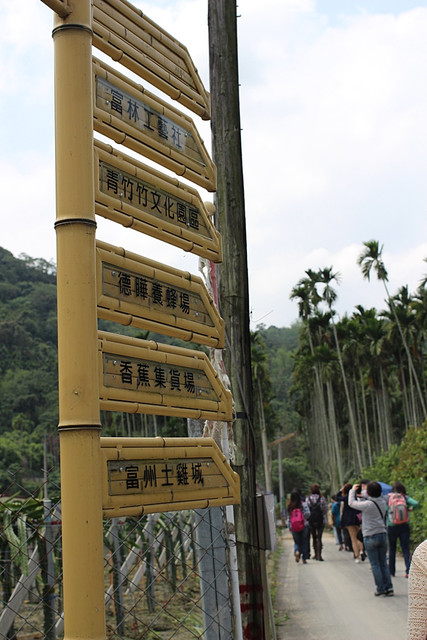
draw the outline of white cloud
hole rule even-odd
[[[286,300],[290,289],[310,266],[315,269],[320,246],[334,269],[341,270],[340,264],[350,247],[373,237],[381,241],[395,255],[404,250],[410,264],[415,264],[414,249],[426,232],[426,190],[424,177],[427,165],[425,105],[427,101],[427,86],[419,74],[427,61],[427,50],[424,33],[427,28],[427,7],[396,15],[370,15],[365,12],[336,21],[327,27],[327,18],[312,7],[311,14],[297,16],[292,27],[302,32],[302,39],[283,37],[280,43],[281,55],[261,61],[266,73],[252,76],[247,66],[242,74],[242,115],[245,180],[252,300],[265,302],[262,311],[272,308],[275,324],[289,323],[291,314],[296,312]],[[255,39],[258,46],[251,49],[251,59],[255,58],[271,35],[243,12],[240,41],[243,52]],[[365,285],[355,267],[344,270],[340,297],[357,305],[355,297],[345,295],[346,288],[360,292]],[[382,303],[376,291],[377,307]],[[268,3],[262,8],[268,16]],[[349,278],[353,270],[357,277]],[[420,264],[414,270],[419,274]],[[396,288],[405,282],[396,282]]]
[[[426,188],[427,154],[427,85],[422,74],[427,65],[427,2],[408,1],[406,11],[375,14],[367,0],[340,5],[341,14],[324,12],[325,3],[310,0],[246,0],[238,5],[238,26],[243,148],[252,318],[284,327],[297,317],[297,305],[288,299],[290,291],[308,268],[331,266],[342,274],[338,303],[339,314],[352,311],[356,303],[382,308],[384,296],[380,283],[363,281],[355,261],[363,241],[374,238],[383,243],[392,293],[406,282],[413,291],[427,269],[422,259],[427,256]],[[3,28],[0,44],[0,85],[2,92],[0,142],[4,151],[1,163],[3,207],[1,245],[17,254],[23,252],[48,259],[55,255],[53,151],[53,75],[52,12],[39,1],[25,0],[25,12],[17,20],[17,4],[0,0],[0,18]],[[137,2],[140,9],[186,46],[208,88],[208,48],[207,3],[199,0]],[[99,220],[100,238],[182,269],[197,272],[197,259],[185,252]],[[193,117],[208,148],[210,134],[208,125]]]
[[[55,235],[54,228],[55,214],[54,173],[53,158],[40,154],[28,152],[21,163],[11,165],[4,157],[0,163],[0,173],[3,185],[2,192],[1,240],[0,245],[15,255],[25,253],[33,257],[42,257],[48,260],[55,260]]]
[[[297,302],[289,301],[291,290],[304,275],[307,269],[317,270],[326,267],[333,267],[333,272],[339,274],[339,283],[333,285],[338,295],[335,308],[341,318],[346,312],[349,316],[359,304],[367,308],[374,307],[379,310],[386,309],[384,285],[373,274],[369,282],[363,278],[357,259],[363,249],[363,244],[354,243],[335,251],[320,247],[306,253],[290,252],[283,261],[276,254],[270,254],[261,268],[251,273],[252,294],[252,320],[253,326],[260,322],[282,326],[289,326],[298,316]],[[421,280],[427,272],[427,266],[423,259],[427,257],[427,242],[396,253],[384,251],[383,258],[389,277],[388,287],[391,295],[396,294],[400,287],[407,285],[411,293],[415,292]]]

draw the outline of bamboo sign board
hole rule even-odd
[[[220,262],[222,258],[221,236],[214,226],[205,205],[196,190],[130,157],[119,152],[111,146],[95,140],[94,149],[95,189],[95,209],[97,214],[148,235],[215,262]]]
[[[100,410],[121,411],[132,413],[142,413],[200,419],[209,419],[221,421],[232,421],[232,404],[231,393],[226,390],[209,360],[203,352],[166,345],[155,342],[99,331],[98,336],[100,403]]]
[[[210,100],[186,47],[146,16],[140,10],[123,0],[93,0],[93,45],[113,59],[179,102],[204,119],[210,119]]]
[[[216,187],[216,169],[192,120],[164,101],[120,73],[94,58],[93,63],[94,129],[116,142],[128,147],[206,189],[213,192]]]
[[[97,279],[98,317],[125,325],[130,325],[189,341],[218,348],[224,348],[224,322],[220,316],[201,278],[142,257],[138,255],[98,241],[97,246]]]
[[[209,438],[101,438],[103,510],[106,517],[135,516],[150,513],[236,504],[240,502],[240,482],[238,474],[233,471],[213,439]]]

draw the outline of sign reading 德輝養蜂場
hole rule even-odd
[[[201,278],[161,264],[122,249],[97,241],[97,269],[98,317],[125,325],[130,325],[179,338],[185,340],[220,348],[224,347],[224,322],[220,316]]]

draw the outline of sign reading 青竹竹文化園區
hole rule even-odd
[[[125,325],[150,330],[184,340],[219,348],[224,347],[224,322],[220,316],[201,278],[175,269],[105,243],[97,241],[97,287],[98,317]]]
[[[103,502],[104,514],[109,517],[195,508],[239,503],[240,498],[239,476],[231,468],[214,440],[210,438],[101,438]]]
[[[191,110],[204,119],[210,119],[210,99],[186,47],[145,15],[142,11],[125,0],[93,0],[93,45],[127,68]]]
[[[206,355],[202,352],[135,338],[99,331],[98,335],[100,410],[121,411],[132,413],[145,413],[189,418],[228,421],[232,420],[232,404],[231,393],[226,390]]]
[[[94,150],[95,180],[95,210],[97,214],[143,233],[150,235],[215,262],[222,262],[221,238],[211,220],[207,207],[213,208],[212,203],[204,204],[196,190],[132,158],[119,152],[110,146],[95,139]]]
[[[208,190],[213,192],[216,188],[216,169],[204,145],[192,120],[170,105],[113,69],[95,59],[93,65],[94,99],[94,130],[156,162]]]

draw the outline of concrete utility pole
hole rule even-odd
[[[219,288],[220,312],[225,321],[226,337],[225,363],[230,377],[237,418],[234,426],[237,449],[234,470],[239,473],[241,481],[241,505],[236,508],[236,531],[243,634],[244,638],[261,640],[265,638],[261,572],[256,521],[255,444],[253,434],[253,414],[252,391],[246,234],[240,128],[237,53],[236,3],[229,0],[208,0],[208,7],[213,147],[214,160],[217,166],[217,222],[223,243],[223,264],[220,269]]]

